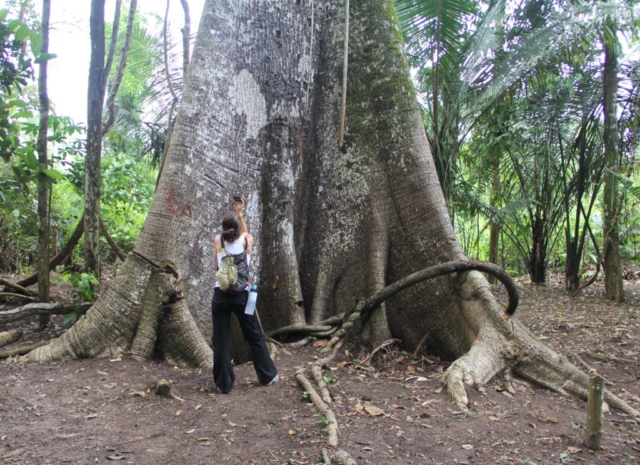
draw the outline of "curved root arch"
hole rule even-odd
[[[498,374],[512,371],[523,377],[562,394],[571,394],[585,399],[588,391],[589,377],[565,358],[542,344],[519,322],[511,320],[519,302],[518,292],[514,282],[504,270],[490,263],[471,261],[453,261],[431,267],[412,274],[388,286],[368,299],[359,301],[351,314],[341,321],[341,326],[332,337],[324,351],[334,350],[341,345],[358,319],[365,320],[370,313],[383,302],[399,292],[422,281],[457,272],[473,270],[483,271],[497,277],[506,287],[509,297],[509,302],[504,312],[502,325],[497,324],[494,303],[487,301],[480,304],[481,311],[485,314],[478,338],[466,354],[456,360],[443,375],[442,379],[460,409],[467,410],[468,404],[466,386],[482,386]],[[303,325],[281,328],[276,334],[296,333],[303,334],[327,332],[328,319],[319,325],[308,327],[309,332],[305,332]],[[634,416],[640,416],[639,412],[607,390],[604,397],[610,405]],[[484,285],[473,277],[467,285],[478,288]],[[315,373],[315,378],[323,378]]]

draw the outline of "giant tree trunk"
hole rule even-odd
[[[133,251],[108,291],[70,331],[47,347],[34,351],[29,358],[43,360],[126,351],[149,358],[157,345],[176,364],[211,365],[211,352],[205,342],[212,334],[209,305],[214,281],[212,266],[213,239],[223,214],[231,209],[233,192],[239,191],[247,201],[246,217],[250,231],[257,239],[252,260],[252,279],[261,285],[258,308],[266,331],[297,323],[313,323],[353,309],[355,299],[372,295],[383,287],[418,270],[450,260],[466,260],[449,219],[413,89],[393,4],[390,0],[352,0],[348,81],[346,154],[337,149],[344,17],[343,2],[324,0],[288,2],[276,1],[209,0],[205,6],[184,95],[162,176],[146,222]],[[503,316],[482,275],[474,271],[421,282],[394,296],[372,313],[361,333],[371,345],[393,336],[411,349],[426,336],[426,349],[455,361],[446,379],[461,406],[465,404],[463,383],[481,384],[508,368],[555,389],[585,394],[589,377],[540,344],[520,323]]]

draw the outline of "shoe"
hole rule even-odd
[[[272,385],[278,382],[280,379],[279,375],[277,374],[270,382],[266,384],[267,386]]]
[[[230,390],[226,390],[226,391],[221,389],[217,386],[215,386],[215,390],[222,394],[227,394],[231,391]]]

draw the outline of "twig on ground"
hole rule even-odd
[[[615,384],[606,379],[606,378],[598,373],[597,369],[591,366],[584,361],[579,355],[575,353],[571,353],[580,364],[586,369],[588,373],[598,374],[604,381],[607,385],[615,386]]]
[[[35,298],[28,295],[18,294],[19,293],[5,292],[0,292],[0,297],[13,297],[22,299],[27,300],[32,302],[36,300]]]
[[[359,362],[360,364],[364,365],[369,363],[373,357],[378,351],[387,347],[397,342],[401,342],[400,340],[396,339],[389,339],[373,350],[372,353],[363,360]]]
[[[590,357],[606,361],[618,362],[633,363],[633,364],[638,363],[638,361],[619,357],[611,357],[601,354],[594,353],[590,352],[583,352],[580,354],[584,355],[588,355]]]
[[[423,346],[427,339],[428,334],[425,334],[425,335],[421,340],[415,350],[413,354],[413,357],[416,358],[420,352]]]

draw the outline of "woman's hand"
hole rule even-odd
[[[239,200],[241,201],[235,200],[235,210],[237,214],[240,214],[245,204],[244,199]]]

